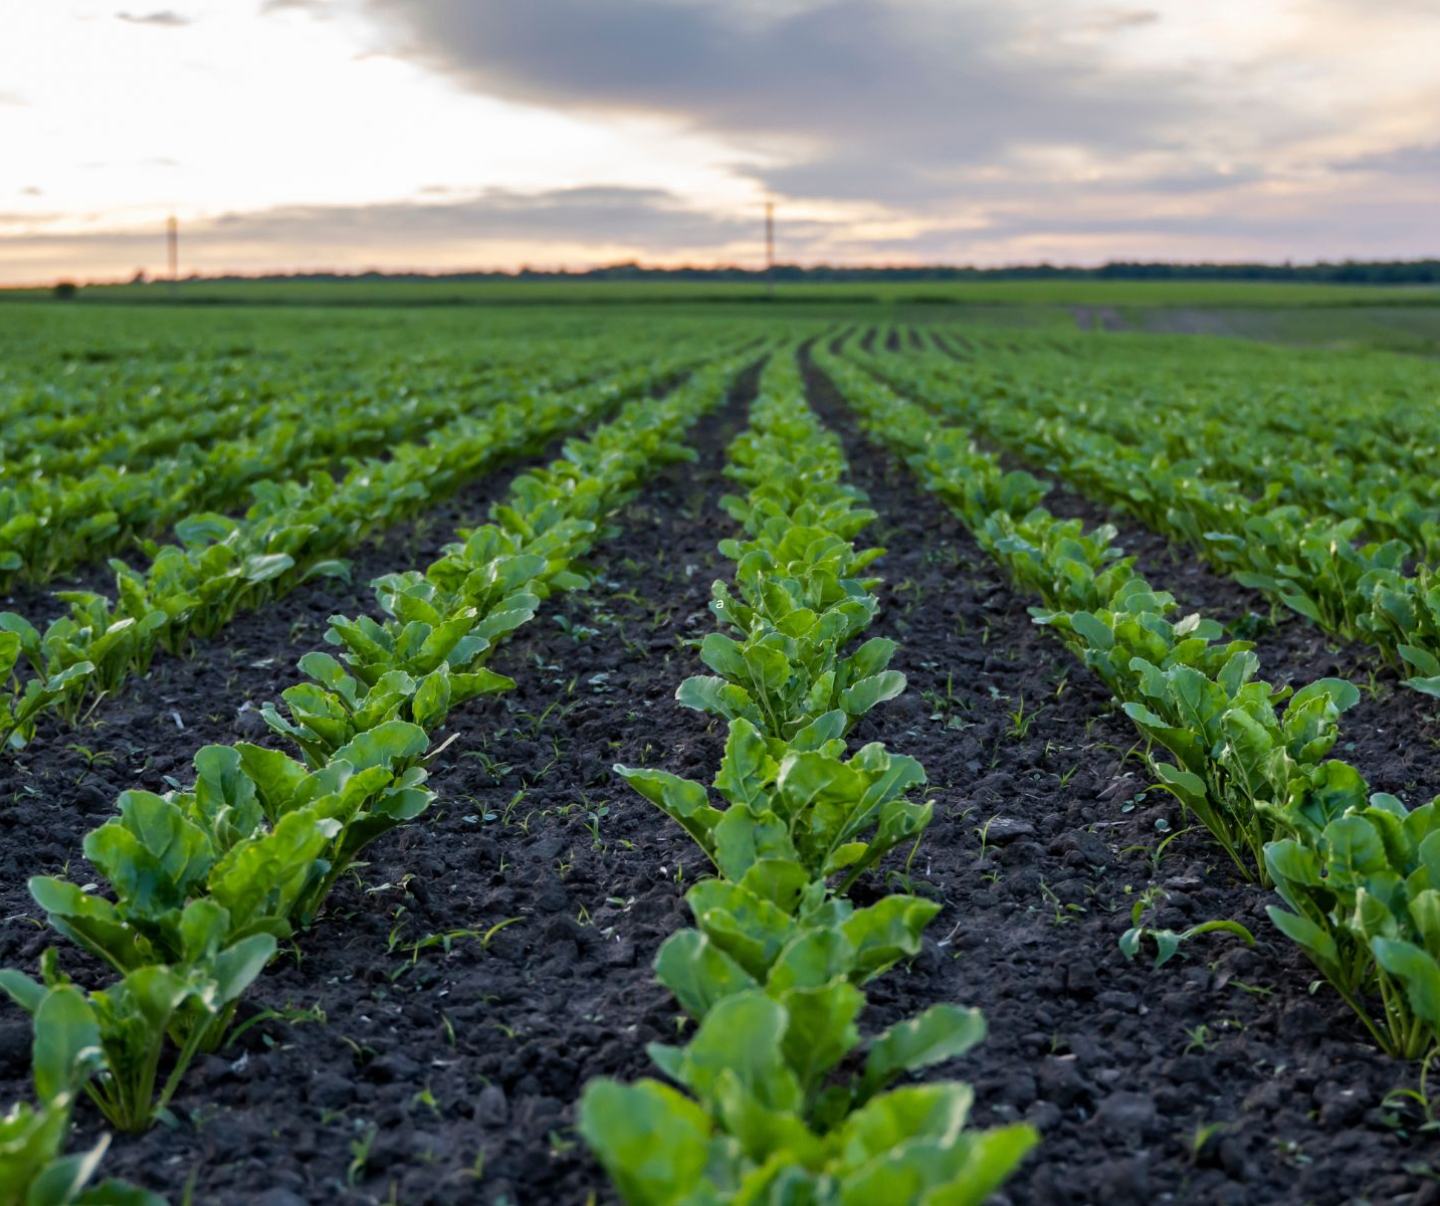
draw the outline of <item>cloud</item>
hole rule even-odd
[[[310,52],[315,35],[334,39],[332,67],[374,80],[388,112],[404,113],[435,154],[404,173],[402,157],[315,182],[281,175],[239,195],[283,202],[318,195],[356,204],[279,204],[186,223],[185,238],[208,266],[513,264],[516,256],[573,264],[626,257],[709,260],[755,256],[755,201],[763,190],[779,199],[783,257],[857,262],[873,256],[991,263],[1039,258],[1084,262],[1146,254],[1214,258],[1421,254],[1434,250],[1432,201],[1440,150],[1425,119],[1440,103],[1432,54],[1440,28],[1438,0],[1290,0],[1270,7],[1243,0],[773,0],[248,0],[257,35]],[[311,113],[278,136],[323,155],[366,121],[354,104]],[[148,257],[155,231],[97,233],[93,244]],[[148,212],[162,213],[172,176],[144,162]],[[476,190],[468,182],[586,182],[592,187]],[[255,135],[258,146],[294,121],[291,104]],[[180,150],[190,177],[206,179],[205,153]],[[113,154],[130,167],[167,147],[142,146]],[[717,212],[714,196],[752,202],[752,213]],[[513,104],[471,105],[466,93],[551,111],[521,114]],[[65,177],[25,169],[54,195]],[[361,204],[390,190],[413,191],[412,200]],[[218,208],[238,195],[228,188],[205,193]]]
[[[302,11],[317,15],[322,14],[328,6],[326,0],[262,0],[259,11],[263,15],[287,11]]]
[[[133,24],[167,28],[179,28],[192,24],[191,19],[171,10],[160,10],[146,14],[134,14],[122,11],[115,14],[118,20]]]
[[[1126,9],[1106,11],[1095,15],[1091,22],[1092,27],[1101,32],[1146,26],[1158,23],[1161,19],[1161,13],[1152,9]]]
[[[1408,145],[1337,161],[1334,166],[1342,171],[1369,172],[1406,177],[1421,175],[1440,175],[1440,142],[1426,144]]]
[[[261,256],[268,263],[294,263],[299,248],[311,266],[347,262],[357,252],[378,262],[438,262],[448,266],[499,263],[506,247],[602,248],[609,258],[660,257],[693,251],[732,249],[756,242],[760,231],[754,216],[711,213],[692,207],[662,189],[591,186],[539,191],[490,189],[445,201],[394,201],[386,203],[293,205],[225,213],[208,219],[181,222],[181,247],[213,267],[232,262],[225,256]],[[0,236],[0,247],[134,254],[159,247],[159,224],[144,227],[70,232],[52,230]],[[794,223],[791,232],[796,240],[818,233],[814,223]],[[8,215],[12,223],[34,222],[34,215]]]
[[[1188,83],[1139,67],[1116,71],[1097,55],[1077,54],[1061,35],[1093,38],[1096,14],[1084,13],[1066,30],[1053,5],[1024,0],[1002,6],[941,0],[802,0],[762,5],[752,0],[486,0],[367,0],[369,11],[384,23],[390,52],[445,73],[477,92],[591,114],[600,111],[663,114],[687,126],[728,137],[752,156],[750,174],[771,189],[793,196],[844,198],[954,195],[953,174],[976,163],[999,162],[1023,147],[1079,146],[1110,155],[1166,145],[1189,113]],[[1105,9],[1099,15],[1112,39],[1154,22],[1151,11]]]
[[[663,189],[590,186],[532,192],[493,188],[457,200],[421,203],[402,201],[373,205],[300,205],[222,215],[200,229],[203,237],[240,237],[284,242],[365,240],[367,246],[383,246],[386,242],[534,240],[623,244],[658,253],[731,241],[753,235],[752,224],[691,208]]]
[[[181,223],[182,261],[188,271],[363,268],[454,270],[531,264],[578,267],[629,259],[666,263],[758,262],[759,228],[754,214],[703,210],[662,189],[604,185],[535,191],[498,189],[370,205],[313,204],[238,211]],[[1133,205],[1127,193],[1084,197],[1053,193],[992,203],[977,217],[868,226],[843,220],[797,219],[781,208],[779,230],[782,259],[801,262],[912,263],[1098,262],[1116,258],[1401,258],[1426,245],[1433,223],[1428,189],[1417,189],[1412,197],[1381,196],[1356,176],[1353,190],[1337,202],[1354,218],[1350,233],[1337,239],[1333,212],[1301,196],[1275,199],[1252,191],[1215,213],[1203,207],[1165,211]],[[16,279],[109,272],[119,275],[162,260],[162,225],[66,232],[63,215],[0,214],[17,232],[0,236],[0,256]],[[1196,199],[1183,193],[1172,205],[1193,207]]]

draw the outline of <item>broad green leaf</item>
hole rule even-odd
[[[1401,981],[1405,988],[1407,998],[1413,1011],[1433,1029],[1440,1028],[1440,965],[1430,954],[1411,943],[1399,939],[1375,937],[1370,940],[1370,947],[1381,967]]]
[[[986,1023],[980,1010],[939,1003],[916,1017],[896,1024],[873,1041],[868,1052],[858,1098],[865,1100],[903,1072],[909,1072],[959,1056],[984,1039],[986,1032]]]
[[[694,1019],[703,1019],[716,1002],[735,993],[756,987],[756,980],[698,930],[686,929],[674,934],[663,943],[655,961],[656,977],[674,994],[681,1005]]]
[[[709,1157],[712,1123],[702,1108],[673,1088],[649,1079],[627,1086],[608,1080],[591,1080],[586,1086],[579,1105],[578,1130],[611,1178],[624,1201],[634,1206],[667,1206],[682,1201],[702,1184]]]
[[[36,1092],[42,1103],[50,1102],[63,1094],[73,1094],[88,1076],[100,1057],[100,1029],[94,1012],[81,991],[71,986],[60,986],[46,993],[34,1015],[32,1068]]]

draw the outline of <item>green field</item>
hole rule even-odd
[[[1177,1201],[1407,1201],[1434,1181],[1440,1161],[1425,1077],[1440,1040],[1440,412],[1430,295],[1344,289],[1048,284],[955,288],[939,298],[798,289],[775,305],[708,302],[696,291],[595,286],[554,305],[506,304],[530,285],[448,299],[439,286],[275,286],[89,291],[77,303],[11,298],[0,317],[0,1068],[0,1203],[584,1201],[882,1203],[1102,1200],[1121,1141],[1146,1144],[1145,1195]]]
[[[239,281],[130,284],[85,287],[78,296],[88,301],[366,305],[522,304],[688,302],[800,302],[814,304],[927,304],[1223,308],[1341,306],[1440,306],[1440,286],[1376,286],[1263,282],[1035,280],[980,280],[972,282],[908,282],[796,284],[780,283],[772,290],[764,284],[734,282],[516,281],[360,281]],[[11,290],[11,296],[38,296],[35,290]]]

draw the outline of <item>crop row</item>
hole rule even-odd
[[[1018,584],[1040,596],[1045,606],[1031,612],[1101,678],[1147,742],[1155,777],[1209,830],[1243,874],[1274,885],[1285,906],[1269,909],[1275,925],[1301,946],[1386,1052],[1415,1058],[1435,1045],[1440,1025],[1440,798],[1410,810],[1393,795],[1371,792],[1357,768],[1326,756],[1336,740],[1339,716],[1359,695],[1343,680],[1321,679],[1294,693],[1259,679],[1259,661],[1248,642],[1228,640],[1220,623],[1194,615],[1172,618],[1177,603],[1168,593],[1153,590],[1113,544],[1114,530],[1107,525],[1087,532],[1078,520],[1059,520],[1039,504],[1046,487],[1025,472],[1007,472],[960,428],[937,426],[929,408],[906,401],[872,376],[832,355],[820,359],[873,439],[904,457],[923,485],[943,499]]]
[[[581,381],[593,365],[607,360],[599,340],[568,343],[564,359],[553,370],[537,355],[536,340],[502,342],[478,341],[473,351],[478,367],[464,372],[418,373],[410,365],[403,380],[369,373],[345,387],[352,369],[331,366],[289,382],[271,382],[259,393],[247,376],[227,375],[211,362],[192,367],[195,382],[180,379],[154,385],[138,399],[107,396],[105,404],[70,413],[38,413],[8,421],[0,447],[0,474],[9,479],[76,477],[104,464],[131,471],[188,445],[250,437],[279,423],[304,424],[322,404],[329,421],[372,406],[379,397],[405,402],[416,412],[441,421],[469,404],[473,391],[482,399],[501,381],[511,388],[558,388]],[[376,427],[381,439],[397,438]]]
[[[524,366],[527,355],[540,343],[576,350],[586,360],[603,338],[574,318],[555,314],[427,316],[353,316],[342,325],[325,313],[290,315],[229,312],[220,324],[198,312],[172,311],[161,324],[146,322],[123,310],[92,311],[81,317],[54,310],[9,312],[0,343],[0,447],[7,465],[28,460],[33,449],[80,448],[98,440],[108,445],[116,423],[140,433],[174,420],[251,411],[255,427],[281,412],[304,416],[320,407],[344,410],[384,395],[397,398],[459,393],[476,386],[496,368]],[[114,453],[127,464],[133,459],[122,445]],[[564,372],[566,357],[555,356],[550,363]]]
[[[32,740],[39,717],[53,709],[72,722],[95,698],[114,693],[130,675],[145,672],[157,650],[179,653],[194,639],[213,636],[240,611],[254,609],[316,576],[349,576],[348,562],[336,559],[378,528],[421,511],[476,476],[574,430],[618,402],[663,387],[699,360],[699,350],[685,346],[664,358],[573,391],[528,396],[492,406],[478,418],[461,417],[435,432],[426,443],[396,446],[387,457],[360,461],[338,482],[326,473],[314,473],[306,483],[266,483],[241,521],[208,512],[190,516],[175,527],[182,544],[159,547],[144,574],[116,560],[114,599],[95,592],[64,592],[68,610],[42,630],[15,613],[0,613],[0,681],[10,680],[9,698],[0,702],[0,746],[20,747]]]
[[[697,1026],[688,1044],[649,1046],[655,1066],[681,1089],[655,1079],[590,1082],[581,1101],[580,1129],[628,1203],[649,1204],[785,1201],[816,1203],[978,1203],[1005,1180],[1036,1138],[1027,1125],[977,1132],[963,1130],[973,1095],[967,1085],[945,1082],[888,1088],[901,1074],[958,1056],[984,1036],[979,1012],[946,1003],[863,1040],[858,1026],[868,981],[920,948],[921,932],[939,906],[919,897],[893,893],[859,909],[846,894],[858,876],[894,847],[919,841],[934,807],[907,799],[926,782],[923,767],[872,742],[847,757],[846,735],[860,716],[904,690],[904,676],[887,668],[896,646],[880,637],[849,648],[877,616],[876,580],[862,575],[881,549],[857,549],[852,541],[873,518],[859,491],[843,483],[844,453],[806,404],[794,355],[788,351],[770,361],[746,431],[732,445],[727,473],[747,490],[723,503],[745,533],[719,546],[735,563],[733,587],[716,581],[710,607],[721,627],[700,644],[700,657],[713,674],[689,678],[676,691],[679,702],[727,722],[726,750],[711,787],[658,770],[616,767],[619,774],[683,828],[711,861],[716,872],[686,893],[696,927],[670,936],[656,957],[656,973]],[[859,1072],[837,1077],[841,1063],[864,1050]]]
[[[1413,357],[1356,353],[1301,357],[1289,349],[1263,345],[1125,335],[1097,340],[1082,334],[996,335],[926,332],[968,362],[979,390],[1007,392],[1025,403],[1053,396],[1083,420],[1120,402],[1172,439],[1177,452],[1196,436],[1244,464],[1251,441],[1270,448],[1283,441],[1298,442],[1304,458],[1276,457],[1258,488],[1277,485],[1286,501],[1323,498],[1329,476],[1364,475],[1378,485],[1395,480],[1433,500],[1436,487],[1423,479],[1440,443],[1440,425],[1428,404],[1440,382],[1435,366]]]
[[[1067,356],[1027,356],[1022,376],[1008,366],[997,371],[993,350],[974,344],[961,351],[952,339],[931,332],[929,343],[964,362],[967,386],[988,397],[1007,397],[1037,421],[1105,434],[1145,453],[1156,469],[1187,471],[1198,477],[1239,484],[1268,505],[1294,505],[1311,514],[1361,520],[1362,539],[1404,540],[1429,562],[1440,549],[1440,489],[1430,472],[1440,431],[1409,444],[1381,435],[1396,400],[1368,397],[1365,416],[1334,415],[1329,389],[1297,399],[1276,398],[1274,389],[1252,398],[1228,379],[1219,385],[1207,376],[1186,378],[1182,392],[1162,375],[1149,357],[1119,358],[1119,367],[1087,364],[1080,374]],[[1297,447],[1306,450],[1303,460],[1295,457]]]
[[[508,364],[459,389],[434,392],[423,397],[403,394],[370,399],[342,410],[325,401],[329,413],[318,417],[313,399],[307,413],[283,413],[254,433],[201,446],[192,442],[139,468],[132,459],[118,465],[101,464],[77,477],[46,466],[0,485],[0,584],[18,577],[41,582],[134,540],[144,542],[189,515],[232,504],[249,493],[261,497],[308,473],[325,469],[348,456],[386,453],[403,441],[474,421],[471,416],[519,395],[517,374],[531,377],[544,393],[605,374],[644,368],[651,354],[636,344],[619,351],[604,345],[571,360],[559,375],[548,364],[554,349],[525,343]]]
[[[311,924],[339,876],[379,835],[420,818],[432,802],[425,765],[441,748],[430,744],[455,706],[515,684],[485,666],[497,643],[531,619],[546,595],[587,586],[571,563],[602,537],[606,521],[642,481],[668,462],[694,456],[682,441],[685,430],[723,398],[742,361],[733,357],[702,370],[662,399],[638,399],[544,470],[519,476],[487,524],[466,533],[426,570],[385,575],[374,583],[381,618],[333,616],[326,640],[340,655],[312,651],[298,665],[307,680],[283,692],[284,710],[266,708],[266,721],[295,744],[301,759],[250,743],[205,747],[195,755],[196,783],[187,791],[121,793],[116,815],[86,836],[85,855],[112,889],[108,899],[64,879],[36,877],[30,889],[55,930],[99,958],[121,978],[102,990],[82,989],[61,972],[54,948],[43,955],[41,982],[10,969],[0,974],[0,986],[35,1018],[35,1085],[40,1108],[16,1107],[0,1129],[0,1185],[19,1186],[14,1199],[47,1203],[73,1201],[100,1156],[60,1157],[75,1097],[83,1090],[116,1129],[143,1130],[163,1115],[192,1058],[222,1042],[244,992],[274,956],[278,941]],[[112,1189],[99,1201],[150,1200]]]
[[[1343,520],[1315,515],[1296,505],[1276,505],[1268,497],[1253,498],[1231,482],[1204,478],[1188,463],[1169,464],[1125,439],[1057,418],[1038,423],[1024,404],[1009,396],[984,397],[970,392],[959,364],[920,357],[870,356],[854,351],[857,360],[943,414],[958,418],[990,441],[1047,465],[1085,492],[1124,508],[1152,529],[1193,547],[1214,567],[1303,616],[1338,638],[1372,643],[1390,664],[1405,671],[1407,685],[1428,694],[1440,694],[1440,581],[1423,565],[1407,573],[1412,550],[1403,540],[1355,543],[1366,520],[1357,515]]]
[[[1440,488],[1429,469],[1440,447],[1440,430],[1406,440],[1388,434],[1386,420],[1402,403],[1366,392],[1363,414],[1334,413],[1333,386],[1290,399],[1270,388],[1256,397],[1223,376],[1218,382],[1207,373],[1186,376],[1178,387],[1148,357],[1116,358],[1117,364],[1087,364],[1080,374],[1067,357],[1027,357],[1024,376],[996,370],[990,350],[974,346],[959,354],[952,341],[937,335],[935,345],[966,360],[967,385],[988,396],[1004,394],[1036,417],[1106,434],[1144,451],[1158,466],[1187,468],[1200,477],[1236,482],[1272,504],[1295,505],[1318,515],[1362,519],[1365,538],[1403,539],[1428,561],[1440,551]]]

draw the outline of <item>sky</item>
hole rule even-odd
[[[0,283],[115,279],[165,270],[164,218],[180,219],[182,272],[585,267],[620,261],[760,265],[765,200],[776,203],[779,259],[804,263],[1099,263],[1109,259],[1298,260],[1440,256],[1440,0],[465,0],[111,0],[0,0]]]

